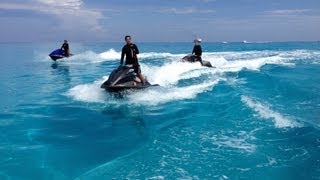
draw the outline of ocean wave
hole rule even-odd
[[[250,98],[246,96],[241,96],[241,100],[249,107],[253,109],[261,118],[267,119],[271,119],[274,123],[275,127],[280,128],[284,128],[291,127],[289,128],[299,127],[302,125],[291,118],[287,116],[285,116],[271,109],[269,105],[256,101],[255,101]]]
[[[195,70],[208,69],[201,66],[200,63],[193,64],[189,63],[180,62],[176,61],[177,62],[171,62],[164,64],[165,65],[159,67],[155,66],[148,66],[142,63],[141,68],[143,69],[143,73],[147,76],[148,80],[154,83],[159,84],[163,86],[168,86],[177,83],[185,73]]]
[[[79,101],[88,102],[102,103],[106,101],[107,99],[106,94],[103,89],[100,88],[100,85],[109,77],[103,77],[103,78],[96,81],[92,83],[86,84],[81,84],[74,87],[69,90],[66,94],[66,95],[71,97],[75,100]]]
[[[270,50],[256,51],[234,51],[212,52],[204,52],[201,59],[209,61],[215,66],[219,66],[227,61],[231,61],[236,63],[241,62],[247,61],[251,63],[257,65],[252,65],[259,67],[258,63],[265,61],[269,63],[292,65],[294,61],[301,60],[312,59],[313,61],[318,62],[320,61],[320,51],[313,50],[309,50],[299,49],[301,50],[283,51]],[[121,56],[121,52],[112,48],[102,52],[95,52],[90,50],[77,54],[65,59],[59,60],[69,63],[85,64],[90,63],[99,63],[107,61],[119,61]],[[187,54],[180,54],[182,53],[175,54],[167,52],[143,52],[138,55],[140,61],[152,59],[161,59],[169,61],[178,61]],[[41,59],[47,61],[50,59],[47,55],[46,58]]]
[[[142,65],[143,70],[144,68],[144,73],[148,79],[152,84],[160,84],[162,87],[157,87],[151,88],[141,91],[135,91],[125,96],[128,101],[123,103],[133,104],[154,105],[165,103],[173,100],[177,100],[194,98],[198,94],[209,90],[221,80],[221,78],[211,79],[198,84],[189,85],[184,87],[179,87],[175,84],[182,79],[188,79],[194,77],[194,73],[187,74],[192,70],[199,71],[208,70],[200,66],[194,66],[189,63],[184,63],[178,62],[176,63],[169,63],[158,69],[155,67],[149,67],[143,64]],[[103,103],[107,102],[110,104],[117,103],[121,102],[114,100],[111,95],[107,93],[99,86],[108,78],[105,75],[104,77],[92,83],[86,84],[81,84],[74,87],[69,90],[66,95],[78,101],[98,103]],[[199,76],[202,72],[198,72]]]
[[[211,89],[220,81],[225,81],[225,74],[229,72],[238,72],[244,69],[259,71],[264,65],[271,64],[286,66],[291,66],[295,65],[294,60],[305,58],[312,56],[320,56],[320,52],[299,50],[289,52],[269,51],[230,52],[207,52],[203,53],[203,59],[210,61],[215,68],[202,67],[199,63],[192,63],[178,62],[183,56],[182,54],[160,53],[142,53],[138,56],[142,57],[141,66],[143,73],[152,84],[158,84],[162,87],[158,87],[151,89],[146,89],[141,92],[136,92],[126,97],[133,102],[138,102],[144,104],[150,104],[151,101],[155,104],[184,99],[190,99],[195,98],[196,95]],[[78,101],[93,102],[104,102],[107,100],[111,102],[113,98],[106,97],[105,92],[99,87],[105,78],[101,79],[89,84],[81,84],[74,87],[68,91],[67,95]],[[110,49],[102,53],[97,54],[91,51],[71,57],[76,62],[75,58],[86,59],[86,62],[92,62],[113,61],[118,60],[117,57],[120,57],[120,52],[118,52],[113,49]],[[159,66],[149,65],[145,64],[143,60],[145,58],[163,58],[164,63]],[[181,88],[178,82],[191,80],[199,77],[204,77],[196,84],[192,83]],[[249,104],[252,105],[250,99],[246,98],[241,98]],[[254,106],[259,108],[259,105]]]
[[[196,98],[197,94],[202,93],[211,89],[220,81],[218,79],[210,82],[205,82],[200,84],[183,87],[166,88],[158,89],[149,89],[145,91],[141,91],[133,94],[130,94],[128,97],[131,103],[129,104],[141,105],[139,104],[148,105],[155,105],[162,104],[167,102],[180,100],[187,99],[191,99]]]
[[[118,52],[112,48],[108,50],[101,53],[97,53],[92,51],[86,51],[82,53],[78,54],[75,55],[69,58],[71,60],[75,59],[82,60],[92,60],[93,62],[108,61],[116,60],[120,60],[121,56],[121,52],[120,51]],[[139,59],[143,60],[144,59],[165,58],[177,57],[181,57],[184,55],[182,54],[173,54],[165,52],[161,53],[151,52],[147,52],[145,53],[141,53],[138,55]]]
[[[221,131],[220,133],[214,134],[208,132],[204,134],[201,134],[201,144],[202,148],[207,149],[205,144],[207,143],[211,144],[215,146],[215,149],[220,149],[221,147],[225,148],[236,149],[243,152],[249,153],[253,153],[256,149],[256,145],[252,143],[256,138],[252,135],[252,131],[248,133],[244,131],[241,131],[236,134],[232,134],[233,132],[232,133],[228,131]]]

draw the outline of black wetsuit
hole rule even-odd
[[[67,56],[69,56],[69,47],[68,43],[63,43],[62,47],[60,48],[65,52],[63,53]]]
[[[133,65],[134,71],[137,73],[141,73],[141,71],[137,56],[138,53],[139,55],[139,51],[136,45],[134,44],[127,44],[122,48],[121,61],[120,63],[123,64],[124,56],[126,56],[125,66],[126,65]]]
[[[196,55],[201,57],[202,53],[202,49],[200,45],[195,45],[193,49],[192,54],[194,53]]]
[[[193,49],[192,54],[195,54],[196,56],[194,59],[194,61],[198,61],[203,65],[201,56],[202,54],[202,49],[200,45],[195,45]]]

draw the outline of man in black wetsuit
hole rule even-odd
[[[195,44],[193,49],[192,54],[193,54],[197,57],[193,60],[198,61],[200,61],[201,65],[202,63],[202,57],[201,59],[202,53],[202,49],[200,43],[201,43],[201,39],[200,38],[196,38],[194,41]]]
[[[123,48],[122,47],[122,51],[120,64],[123,65],[124,56],[126,56],[125,65],[132,65],[134,69],[135,73],[137,73],[138,78],[140,79],[143,84],[145,84],[145,80],[142,74],[141,73],[141,69],[138,61],[137,54],[139,54],[139,51],[136,45],[131,42],[131,37],[127,35],[126,37],[125,35],[126,46],[125,44]]]
[[[70,56],[70,52],[69,47],[67,40],[64,40],[64,42],[61,48],[64,52],[64,54],[67,58],[68,57]]]

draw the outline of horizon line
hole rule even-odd
[[[231,43],[241,43],[245,44],[256,43],[281,43],[305,42],[320,42],[320,40],[296,40],[278,41],[248,41],[245,40],[241,41],[204,41],[201,43],[220,43],[224,44]],[[1,44],[8,43],[53,43],[60,42],[60,41],[0,41]],[[77,41],[68,40],[68,42],[81,43],[126,43],[123,41],[81,41],[75,40]],[[191,41],[135,41],[133,42],[144,43],[194,43]],[[61,40],[62,43],[63,40]]]

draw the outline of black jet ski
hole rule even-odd
[[[186,62],[194,63],[195,62],[200,62],[202,66],[211,67],[213,67],[209,61],[202,60],[199,56],[193,55],[189,54],[191,55],[188,55],[182,58],[181,61]]]
[[[72,56],[72,54],[69,55],[71,56],[66,56],[63,50],[61,49],[57,49],[55,50],[49,54],[50,58],[55,61],[58,59],[62,59],[63,58]]]
[[[112,71],[107,81],[104,82],[101,86],[101,88],[105,89],[107,91],[112,92],[116,92],[129,89],[142,89],[147,88],[153,86],[160,86],[157,84],[151,84],[146,80],[145,84],[143,84],[137,76],[137,75],[134,71],[133,67],[131,66],[125,65],[127,66],[120,66],[116,69]]]

